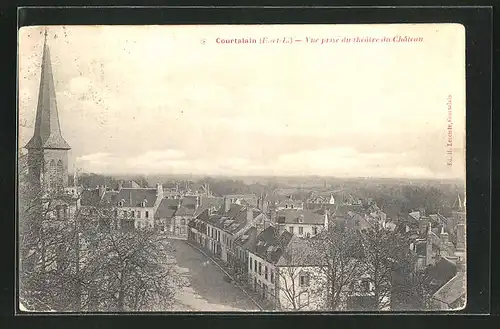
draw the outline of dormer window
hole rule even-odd
[[[361,291],[364,292],[369,292],[370,290],[370,281],[366,279],[364,280],[362,280],[360,285],[361,287]]]
[[[147,201],[145,198],[141,203],[141,207],[146,207]]]
[[[118,204],[120,207],[124,206],[125,201],[123,200],[124,199],[120,200]]]

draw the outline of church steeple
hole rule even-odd
[[[52,69],[49,50],[47,43],[47,34],[45,34],[42,59],[40,83],[34,135],[25,147],[28,151],[28,161],[30,180],[34,188],[40,187],[44,193],[59,192],[68,186],[68,154],[70,147],[61,134]]]
[[[47,42],[47,33],[45,30],[45,36],[43,50],[38,101],[35,128],[34,135],[25,147],[28,149],[56,149],[69,150],[70,146],[64,139],[61,134],[56,98],[54,82],[49,49]]]

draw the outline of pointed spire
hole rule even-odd
[[[41,69],[39,92],[34,135],[25,147],[28,149],[40,149],[44,148],[69,150],[70,147],[61,134],[57,105],[56,100],[55,88],[52,69],[49,48],[47,42],[47,29],[45,29],[44,36],[44,42]]]

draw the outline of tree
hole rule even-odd
[[[391,295],[391,310],[424,310],[430,308],[431,288],[429,284],[430,280],[427,276],[424,270],[421,270],[416,266],[417,258],[415,254],[409,251],[404,257],[394,264],[393,273],[393,277]]]
[[[173,302],[176,288],[181,284],[180,277],[172,266],[167,263],[171,255],[169,242],[157,235],[153,230],[130,231],[106,229],[95,231],[92,237],[88,239],[90,248],[88,262],[83,277],[87,280],[83,283],[90,288],[87,301],[87,310],[92,311],[101,310],[121,312],[126,311],[159,311],[169,309]]]
[[[172,304],[176,288],[181,284],[180,277],[171,266],[166,263],[170,255],[169,244],[152,230],[124,230],[114,217],[111,207],[100,204],[86,207],[72,207],[70,196],[58,193],[42,194],[40,189],[32,188],[27,179],[26,158],[21,158],[19,169],[19,261],[19,294],[20,302],[27,310],[42,311],[110,311],[165,310]]]
[[[425,282],[425,275],[417,269],[416,262],[416,257],[413,252],[409,249],[410,242],[409,238],[400,232],[386,229],[376,226],[365,232],[360,233],[364,249],[364,257],[362,258],[364,271],[369,277],[373,285],[373,290],[375,302],[375,306],[377,310],[387,310],[398,303],[407,303],[411,302],[418,309],[424,307],[426,295]]]
[[[326,293],[326,298],[324,302],[324,307],[329,310],[333,310],[337,311],[346,309],[346,293],[351,283],[361,275],[363,269],[362,264],[359,260],[362,251],[357,232],[353,230],[344,230],[332,225],[327,229],[311,239],[312,246],[318,255],[322,264],[320,273],[325,279],[318,289]]]
[[[311,271],[303,268],[315,267],[319,264],[314,264],[314,259],[307,243],[292,236],[292,239],[285,250],[281,259],[279,265],[276,269],[276,276],[278,283],[276,286],[276,294],[279,298],[283,297],[283,300],[280,300],[281,307],[289,308],[295,311],[299,311],[310,306],[309,303],[310,288],[311,280],[315,274]],[[303,283],[301,286],[301,277],[303,277]]]

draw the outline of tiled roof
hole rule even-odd
[[[287,231],[284,231],[280,236],[278,231],[275,227],[269,226],[258,235],[253,245],[249,247],[249,250],[257,255],[262,258],[271,263],[276,264],[279,260],[291,239],[293,235]]]
[[[201,221],[208,222],[209,220],[209,213],[208,209],[205,209],[199,213],[195,218]]]
[[[141,188],[141,187],[138,183],[134,181],[130,181],[126,182],[122,181],[121,184],[122,184],[121,187],[124,188]]]
[[[106,191],[104,195],[103,196],[102,200],[104,203],[111,204],[113,203],[115,198],[116,198],[116,195],[118,195],[118,191]]]
[[[245,209],[243,209],[234,217],[232,222],[228,225],[224,225],[224,230],[227,231],[232,234],[235,234],[241,230],[249,223],[247,215],[247,210],[245,206]],[[252,220],[254,219],[262,213],[258,210],[254,208],[252,212],[253,216]]]
[[[153,207],[157,198],[155,188],[123,188],[115,195],[111,197],[111,203],[117,206],[120,201],[124,201],[123,206],[126,207],[140,207],[142,201],[147,200],[146,207]]]
[[[180,206],[175,213],[175,216],[192,216],[195,214],[196,208],[196,199],[192,201],[192,198],[184,198],[181,200],[181,204]]]
[[[276,265],[281,266],[316,266],[320,264],[319,254],[308,244],[307,240],[302,239],[296,236],[291,236],[289,241],[282,255],[277,262]]]
[[[460,272],[452,278],[445,284],[433,295],[433,299],[443,302],[449,305],[455,302],[461,297],[465,295],[466,289],[466,281],[464,272]]]
[[[252,226],[247,230],[240,236],[235,239],[235,243],[245,249],[250,249],[253,245],[254,247],[255,243],[257,236],[257,231],[256,227]]]
[[[168,199],[164,198],[159,205],[157,210],[155,214],[155,219],[166,218],[172,218],[174,215],[177,209],[179,204],[179,200],[173,199]]]
[[[286,199],[278,202],[278,206],[283,206],[287,205],[289,206],[293,205],[295,208],[304,206],[303,205],[303,201],[297,200]]]
[[[360,213],[364,212],[364,208],[360,205],[338,205],[333,212],[334,217],[344,217],[348,216],[351,217],[353,216],[349,214],[352,213]]]
[[[208,197],[202,196],[201,199],[201,203],[203,206],[214,207],[220,207],[224,202],[222,197]]]
[[[280,223],[283,222],[287,224],[300,224],[319,225],[324,223],[325,216],[319,213],[311,211],[305,210],[282,210],[277,213],[277,218]]]
[[[80,203],[81,201],[81,206],[96,206],[100,203],[101,199],[99,196],[99,190],[97,189],[93,189],[91,190],[83,190],[81,194],[81,198]]]
[[[219,208],[219,209],[217,212],[218,215],[226,217],[231,218],[235,217],[241,210],[244,206],[236,204],[231,204],[228,212],[225,212],[225,211],[224,207]]]
[[[430,282],[433,286],[437,287],[436,290],[447,282],[456,275],[457,271],[456,265],[454,263],[443,257],[433,266],[426,269],[426,275],[430,278]]]

